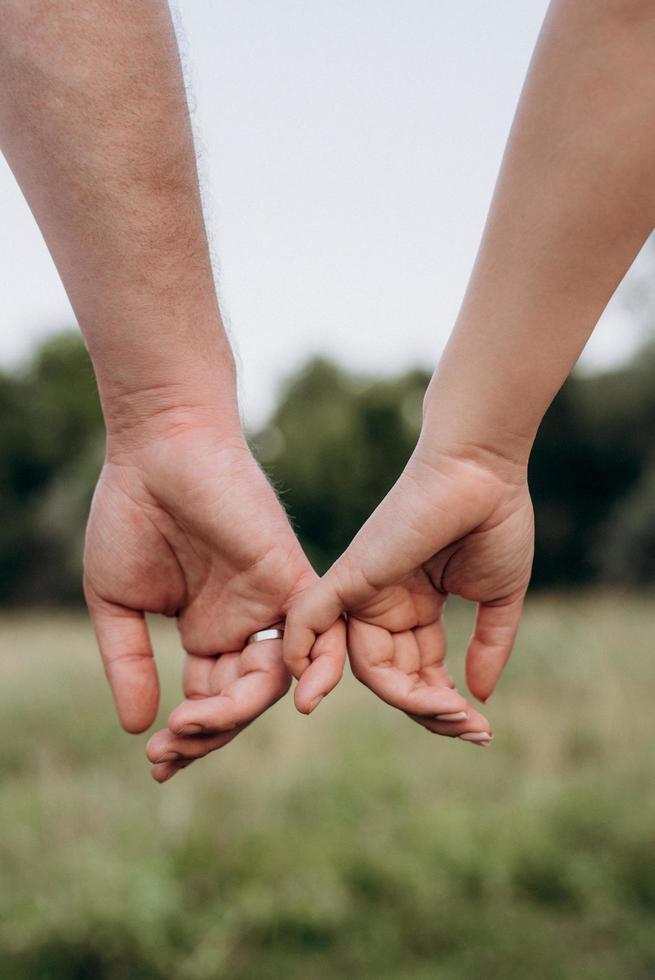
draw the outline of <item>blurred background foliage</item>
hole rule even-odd
[[[147,736],[127,737],[118,730],[87,621],[80,615],[62,611],[0,615],[0,814],[0,977],[4,980],[401,980],[648,980],[655,975],[655,741],[652,737],[652,597],[605,595],[532,597],[526,609],[519,647],[489,708],[497,736],[485,751],[456,740],[436,739],[347,677],[308,722],[285,698],[227,747],[160,787],[149,778],[143,752]],[[180,642],[172,621],[150,621],[164,695],[158,725],[179,697]],[[472,608],[453,601],[447,613],[452,668],[459,682]]]
[[[533,588],[558,588],[605,583],[645,586],[655,580],[655,451],[652,436],[655,426],[655,344],[649,344],[628,365],[596,375],[573,375],[558,395],[540,430],[529,470],[536,515],[537,546]],[[0,374],[0,509],[0,604],[73,604],[80,601],[81,554],[85,520],[104,449],[102,422],[92,370],[79,334],[71,329],[49,338],[22,369]],[[321,572],[337,557],[398,476],[413,449],[420,428],[422,399],[429,375],[420,369],[388,379],[357,377],[325,359],[313,359],[285,384],[268,425],[252,435],[253,448],[279,491],[311,560]]]
[[[357,980],[465,980],[479,974],[498,980],[642,980],[655,976],[655,784],[655,743],[650,735],[652,595],[620,594],[612,585],[650,587],[655,578],[655,343],[619,369],[569,379],[541,427],[529,471],[538,525],[534,593],[527,605],[517,652],[489,708],[497,737],[489,751],[434,738],[371,696],[348,676],[308,725],[285,698],[221,754],[193,767],[162,788],[150,781],[142,754],[147,735],[133,742],[118,731],[87,619],[75,610],[3,611],[0,617],[0,814],[0,980],[264,980],[350,977]],[[89,504],[104,452],[104,434],[93,373],[79,334],[72,329],[50,337],[21,368],[0,373],[0,604],[8,607],[80,604],[82,539]],[[338,555],[400,473],[417,440],[427,373],[418,369],[389,379],[359,377],[324,359],[313,359],[286,382],[267,425],[251,435],[252,447],[278,490],[311,559],[321,571]],[[163,692],[158,728],[179,698],[180,643],[173,623],[151,621]],[[450,663],[458,682],[473,609],[455,600],[448,611]]]

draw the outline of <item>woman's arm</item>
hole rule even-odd
[[[432,382],[426,400],[426,441],[475,447],[525,462],[544,412],[571,369],[610,298],[655,224],[655,6],[643,0],[555,0],[550,8],[539,39],[512,128],[479,253],[455,328]]]
[[[285,644],[286,663],[296,676],[302,675],[315,639],[344,609],[349,612],[349,648],[354,672],[384,699],[408,712],[408,693],[436,693],[449,683],[442,666],[446,648],[441,614],[448,592],[478,602],[478,615],[467,658],[467,679],[472,692],[483,701],[491,694],[514,643],[531,569],[533,530],[526,476],[528,457],[541,417],[572,367],[607,302],[655,224],[655,6],[644,0],[553,0],[541,32],[512,129],[480,250],[455,329],[426,395],[423,427],[417,448],[396,485],[319,584],[300,598],[288,622]],[[478,717],[473,728],[431,726],[444,734],[490,733]]]

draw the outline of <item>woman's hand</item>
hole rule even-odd
[[[442,612],[449,593],[478,602],[476,626],[468,647],[466,674],[469,690],[483,702],[490,696],[512,649],[529,580],[533,553],[533,517],[524,468],[479,451],[434,451],[425,435],[398,481],[338,561],[319,582],[297,598],[288,617],[284,645],[287,668],[300,678],[315,655],[315,641],[344,611],[348,613],[348,649],[353,672],[374,693],[432,731],[486,745],[492,736],[488,721],[456,691],[445,665],[446,641]],[[302,681],[296,689],[296,702],[302,693]]]
[[[146,611],[177,617],[187,660],[184,675],[185,700],[171,715],[168,729],[154,735],[147,750],[154,777],[162,782],[191,760],[225,744],[286,692],[291,681],[282,659],[282,642],[274,639],[243,647],[249,634],[283,620],[292,600],[316,578],[271,487],[239,435],[225,439],[210,426],[184,423],[166,426],[166,433],[141,444],[134,440],[128,452],[113,449],[104,467],[95,494],[88,528],[85,556],[85,592],[101,652],[122,725],[127,731],[140,732],[151,726],[157,712],[159,696],[158,678],[144,615]],[[345,658],[344,630],[340,622],[325,638],[323,664],[330,664],[337,680]]]
[[[550,5],[531,63],[507,145],[481,245],[458,318],[426,398],[426,427],[418,449],[394,488],[321,583],[301,597],[286,625],[285,660],[294,674],[303,674],[315,638],[345,610],[349,612],[349,650],[355,674],[387,701],[435,726],[434,713],[456,705],[442,665],[446,647],[440,613],[450,591],[478,602],[478,618],[467,656],[467,682],[473,694],[484,701],[492,692],[513,645],[530,573],[533,545],[532,511],[526,481],[527,460],[542,417],[579,355],[609,300],[655,224],[655,128],[648,124],[655,110],[655,76],[644,69],[655,57],[652,4],[602,4],[555,2]],[[473,714],[468,720],[436,728],[446,733],[478,732],[483,720]]]

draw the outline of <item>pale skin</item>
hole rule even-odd
[[[316,578],[274,493],[247,448],[238,412],[234,363],[217,304],[199,196],[194,153],[176,43],[166,3],[155,0],[86,0],[82,3],[11,0],[3,3],[0,42],[0,143],[41,228],[73,304],[95,368],[107,430],[107,456],[93,501],[85,549],[85,594],[120,721],[128,732],[142,732],[154,722],[160,694],[144,612],[176,616],[185,652],[184,701],[170,715],[168,727],[152,736],[147,749],[154,777],[163,782],[191,760],[225,744],[287,691],[291,679],[284,666],[280,639],[243,647],[250,633],[283,620],[293,599]],[[325,654],[304,686],[309,697],[332,657],[343,663],[344,629],[340,622],[321,640]]]
[[[354,674],[384,701],[414,716],[417,703],[435,705],[450,683],[444,665],[446,644],[442,610],[449,593],[477,602],[477,619],[466,657],[467,686],[483,702],[491,695],[514,644],[530,574],[533,549],[533,518],[526,473],[529,454],[542,416],[576,360],[614,290],[655,225],[655,6],[642,0],[556,0],[550,7],[531,65],[510,136],[480,250],[456,326],[425,398],[423,428],[415,451],[398,482],[325,577],[298,599],[287,622],[284,657],[291,672],[301,678],[312,661],[316,638],[344,612],[348,612],[348,648]],[[472,715],[480,744],[488,744],[492,732],[477,715]]]
[[[649,3],[560,0],[551,9],[521,101],[478,259],[454,334],[427,394],[422,437],[402,477],[330,572],[318,584],[279,504],[246,447],[238,415],[233,362],[217,306],[200,205],[192,141],[174,37],[165,3],[98,0],[82,4],[11,0],[4,4],[0,54],[0,142],[37,218],[72,300],[95,367],[107,428],[107,458],[95,497],[87,535],[85,591],[121,722],[128,731],[144,731],[156,717],[159,687],[143,612],[177,615],[186,656],[185,699],[147,747],[155,778],[164,781],[193,759],[225,744],[286,691],[290,680],[278,640],[242,648],[249,633],[287,617],[286,666],[298,678],[296,705],[309,713],[340,679],[345,655],[340,615],[346,611],[353,672],[376,693],[431,731],[487,745],[492,734],[488,720],[455,690],[445,668],[444,601],[451,592],[479,602],[477,626],[467,656],[467,685],[481,701],[490,695],[511,650],[530,573],[533,523],[525,468],[539,420],[578,355],[609,297],[653,225],[655,83],[652,77],[655,29]]]

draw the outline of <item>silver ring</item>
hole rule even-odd
[[[246,641],[246,646],[250,644],[267,640],[271,640],[282,639],[284,635],[284,629],[280,628],[268,628],[257,631],[249,636]]]

